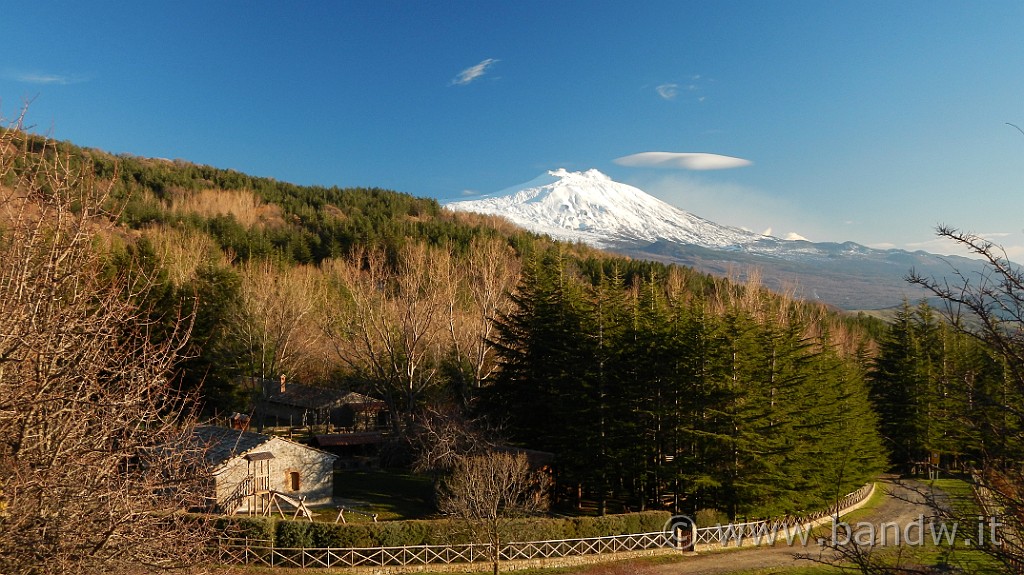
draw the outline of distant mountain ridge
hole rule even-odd
[[[530,181],[477,199],[447,203],[449,209],[502,216],[525,229],[563,240],[578,241],[633,257],[684,264],[709,273],[745,279],[754,269],[768,287],[808,299],[817,300],[845,309],[881,309],[899,305],[904,299],[915,300],[928,295],[904,280],[912,268],[925,275],[942,277],[956,270],[968,272],[980,269],[980,262],[957,256],[940,256],[921,251],[877,250],[852,242],[837,243],[782,239],[712,222],[671,205],[632,186],[617,182],[597,170],[574,172],[558,168]]]

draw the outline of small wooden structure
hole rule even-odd
[[[380,448],[386,440],[385,434],[379,431],[366,432],[336,433],[315,435],[312,440],[312,445],[339,456],[339,463],[345,467],[361,467],[357,462],[367,462],[375,460],[379,454]]]
[[[378,523],[378,514],[374,513],[368,513],[360,511],[353,509],[347,509],[342,506],[338,508],[338,513],[335,519],[334,523],[339,523],[346,524],[347,522],[343,514],[347,511],[370,518],[371,518],[374,523]]]

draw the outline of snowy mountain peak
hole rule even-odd
[[[608,247],[627,242],[631,243],[664,240],[717,248],[745,245],[764,238],[755,233],[716,224],[674,207],[632,186],[617,182],[596,169],[575,173],[560,167],[528,182],[476,200],[459,201],[447,204],[449,209],[502,216],[527,229],[560,239],[585,242],[600,247]]]
[[[611,181],[611,178],[596,169],[590,169],[584,172],[571,172],[563,168],[559,168],[548,172],[549,175],[562,179],[574,180]]]
[[[950,258],[895,250],[875,250],[853,243],[813,243],[800,238],[782,239],[713,223],[670,205],[632,186],[617,182],[595,169],[579,172],[557,169],[545,173],[531,181],[479,199],[449,203],[447,208],[502,216],[524,228],[562,240],[579,241],[635,257],[682,263],[708,273],[733,277],[736,270],[756,268],[763,284],[809,299],[820,299],[845,309],[880,309],[929,294],[909,287],[904,278],[910,268],[937,278],[949,273]],[[977,261],[957,258],[958,270],[980,269]]]

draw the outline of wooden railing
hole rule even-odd
[[[673,547],[670,532],[653,532],[652,533],[634,534],[575,539],[511,543],[501,547],[500,560],[528,560],[532,559],[590,555],[636,551]]]
[[[233,515],[242,505],[247,497],[251,496],[254,492],[254,485],[253,476],[247,475],[236,487],[220,506],[222,514]]]
[[[694,544],[723,546],[767,542],[773,533],[777,535],[797,526],[805,526],[833,515],[863,500],[874,491],[872,482],[840,499],[837,505],[823,511],[799,517],[770,520],[695,529],[692,538],[681,544],[678,532],[667,531],[588,538],[507,543],[501,547],[499,557],[501,561],[544,559],[664,549],[692,549]],[[217,542],[221,562],[260,565],[274,567],[324,568],[406,566],[486,562],[491,557],[489,544],[418,545],[410,546],[359,548],[289,548],[275,547],[270,540],[224,539]]]
[[[471,563],[490,560],[490,544],[423,545],[411,546],[362,548],[286,548],[274,547],[266,540],[240,540],[222,539],[217,543],[222,562],[261,565],[275,567],[374,567],[464,563]],[[673,546],[669,532],[642,533],[578,539],[508,543],[502,546],[499,557],[501,561],[541,559],[659,549]]]
[[[697,528],[694,533],[694,545],[717,545],[722,547],[748,545],[772,544],[777,541],[796,535],[804,535],[816,523],[839,514],[867,498],[873,492],[874,484],[869,483],[839,499],[836,504],[825,510],[794,517],[788,517],[733,524]]]
[[[974,470],[971,473],[971,486],[975,500],[987,520],[992,521],[991,525],[993,530],[990,549],[993,555],[1014,573],[1024,573],[1024,562],[1020,558],[1021,553],[1024,549],[1024,542],[1014,526],[1007,524],[1006,511],[1000,503],[995,493],[989,488],[980,471]]]

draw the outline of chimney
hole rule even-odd
[[[286,392],[286,376],[285,374],[281,374],[280,379],[280,393],[283,393],[282,394]]]

